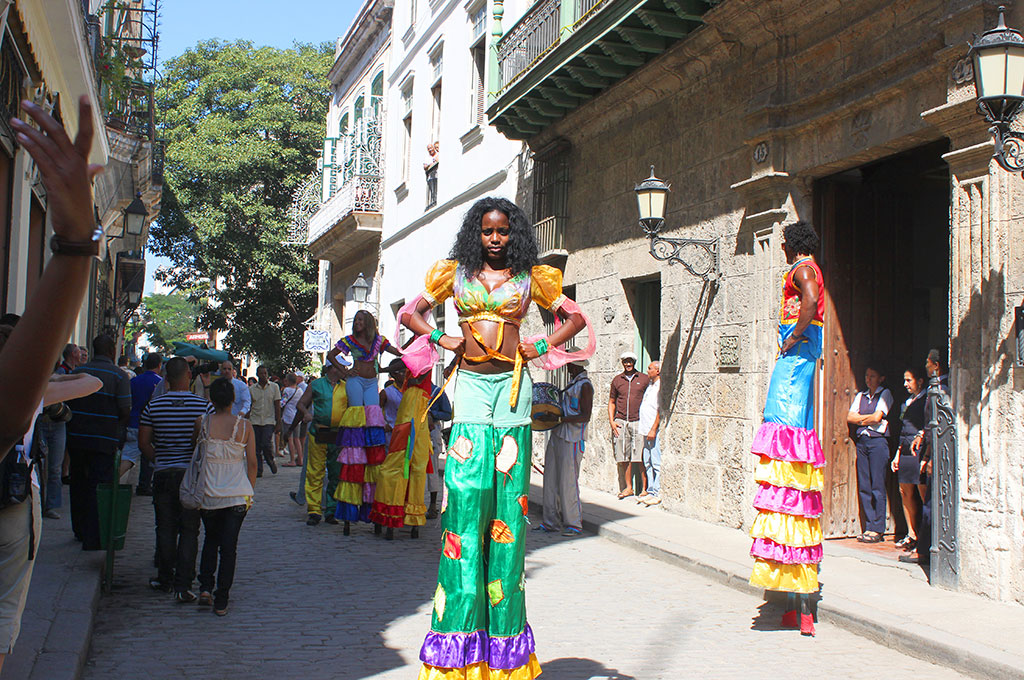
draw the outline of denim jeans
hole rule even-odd
[[[661,453],[660,448],[660,431],[653,441],[644,437],[642,454],[643,462],[648,481],[647,492],[653,496],[659,496],[660,486]]]
[[[153,477],[153,501],[156,523],[158,569],[158,578],[164,585],[172,585],[176,593],[190,590],[195,574],[195,566],[198,548],[200,513],[198,509],[192,510],[182,507],[179,497],[179,489],[185,470],[180,468],[155,471]]]
[[[46,464],[44,506],[44,510],[56,509],[62,507],[62,469],[66,444],[66,423],[50,421],[47,417],[37,419],[36,434],[46,445]]]
[[[200,590],[213,593],[215,606],[219,608],[226,606],[235,571],[238,539],[241,526],[247,513],[245,504],[213,510],[201,510],[201,516],[205,534],[198,578]],[[213,578],[216,569],[216,582]]]

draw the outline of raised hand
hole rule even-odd
[[[15,117],[10,122],[16,133],[16,139],[29,153],[37,165],[48,196],[48,208],[56,235],[69,241],[81,242],[90,240],[97,227],[93,211],[92,179],[103,171],[103,166],[88,163],[94,131],[91,105],[87,96],[79,98],[79,130],[73,143],[65,130],[39,106],[27,100],[22,102],[22,107],[38,125],[38,129]]]

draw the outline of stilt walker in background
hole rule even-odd
[[[321,378],[315,379],[303,393],[297,405],[297,415],[292,425],[292,431],[299,427],[312,408],[313,417],[308,444],[304,493],[308,514],[307,525],[314,526],[325,518],[328,523],[336,524],[334,492],[340,472],[335,443],[340,422],[347,408],[346,391],[340,377],[347,371],[338,368],[336,363],[328,363]],[[326,478],[327,494],[323,493]]]
[[[337,358],[339,354],[351,355],[353,366],[345,382],[348,404],[340,425],[337,443],[339,450],[338,461],[341,465],[339,482],[335,490],[335,497],[339,502],[336,509],[336,518],[345,522],[345,535],[349,534],[351,521],[368,521],[374,497],[374,486],[377,467],[385,460],[387,442],[384,429],[385,420],[380,406],[378,380],[379,360],[384,351],[399,357],[399,352],[383,337],[378,334],[376,320],[368,311],[360,310],[355,314],[352,324],[353,333],[339,340],[327,357],[329,362],[340,366]]]
[[[403,353],[411,375],[426,374],[438,357],[430,342],[461,356],[454,394],[454,417],[445,473],[447,505],[443,512],[443,547],[431,627],[421,648],[421,680],[530,680],[540,674],[532,631],[526,620],[524,567],[527,500],[531,462],[531,379],[524,362],[533,359],[539,368],[551,370],[577,358],[589,358],[597,346],[593,330],[577,304],[562,294],[561,272],[549,266],[537,266],[538,248],[530,221],[519,207],[504,199],[485,198],[475,202],[466,215],[451,252],[452,259],[437,262],[426,276],[426,291],[397,312],[397,320],[419,335]],[[520,338],[519,328],[531,299],[556,315],[556,330],[548,337]],[[463,337],[449,337],[429,323],[430,308],[453,296]],[[586,326],[590,344],[580,355],[571,355],[559,347]]]
[[[754,540],[751,550],[755,563],[750,580],[751,585],[789,593],[781,625],[799,628],[803,635],[813,636],[815,632],[810,597],[818,591],[817,566],[822,559],[821,526],[824,455],[814,428],[814,373],[823,345],[824,288],[822,274],[813,257],[820,242],[812,226],[804,221],[784,227],[782,247],[791,266],[783,281],[778,360],[772,374],[764,412],[764,421],[754,437],[752,452],[759,457],[754,475],[759,487],[754,500],[758,513],[750,532]]]
[[[371,521],[386,528],[385,538],[392,541],[396,527],[410,526],[412,538],[418,538],[418,528],[425,524],[426,507],[423,503],[427,471],[430,460],[431,443],[426,415],[432,389],[430,370],[419,377],[404,371],[402,394],[386,457],[378,472],[373,508],[370,517]]]

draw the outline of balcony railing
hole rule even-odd
[[[379,175],[367,175],[357,174],[345,181],[337,191],[310,220],[307,243],[312,243],[353,212],[381,212],[383,204],[383,178]]]
[[[534,225],[536,239],[537,239],[539,251],[542,254],[564,250],[564,235],[567,218],[563,217],[553,216],[544,219]]]

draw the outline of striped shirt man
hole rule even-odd
[[[131,407],[131,391],[129,379],[108,356],[97,355],[95,359],[75,369],[73,374],[86,373],[100,379],[103,385],[96,393],[68,402],[73,414],[72,420],[67,424],[67,444],[70,449],[86,450],[104,453],[113,453],[121,446],[122,428],[128,417]]]
[[[151,399],[142,412],[139,423],[140,428],[152,428],[152,443],[156,456],[154,471],[188,467],[193,451],[191,439],[195,422],[198,417],[207,413],[213,413],[213,406],[204,399],[186,391],[172,391]]]

